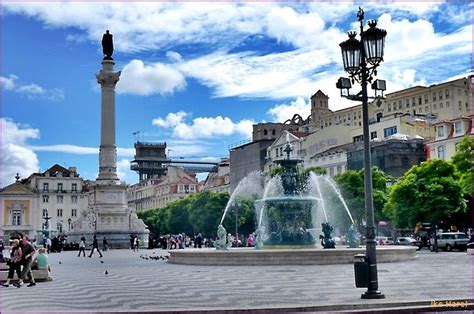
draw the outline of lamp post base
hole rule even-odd
[[[365,293],[361,295],[361,298],[364,299],[384,299],[385,297],[386,296],[379,291],[366,291]]]

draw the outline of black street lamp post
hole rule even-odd
[[[373,76],[377,75],[376,68],[383,60],[384,41],[387,31],[376,28],[377,22],[374,20],[368,21],[369,29],[364,31],[363,26],[364,12],[360,7],[357,16],[360,23],[360,33],[361,41],[355,39],[357,32],[348,32],[349,39],[340,44],[344,66],[344,70],[349,73],[351,79],[347,78],[340,78],[336,85],[341,91],[341,96],[345,97],[351,100],[362,102],[363,124],[364,160],[364,174],[366,217],[366,252],[365,259],[368,267],[367,290],[361,297],[365,299],[377,299],[386,297],[378,290],[375,232],[372,187],[372,177],[370,153],[370,144],[368,116],[368,103],[367,86],[370,81],[373,89],[382,91],[382,98],[385,87],[385,81],[379,80],[375,80],[372,84]],[[360,83],[362,90],[355,95],[348,94],[351,87],[351,81]],[[346,89],[346,93],[342,92]]]
[[[46,221],[45,222],[44,226],[47,232],[47,236],[49,239],[50,235],[50,231],[49,220],[53,217],[48,216],[48,212],[46,212],[46,216],[42,218]]]

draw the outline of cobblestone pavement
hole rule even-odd
[[[97,254],[91,258],[77,257],[77,252],[67,252],[50,254],[50,262],[53,268],[53,281],[40,283],[33,287],[0,287],[2,313],[15,311],[56,312],[139,311],[224,310],[266,309],[271,312],[277,309],[349,310],[398,305],[436,300],[460,300],[473,299],[472,280],[472,257],[464,252],[441,252],[436,254],[426,251],[419,252],[417,261],[378,264],[379,288],[387,298],[380,300],[363,300],[360,296],[366,289],[355,289],[353,265],[265,266],[192,266],[169,264],[162,260],[141,259],[142,255],[153,256],[167,255],[165,250],[143,250],[136,252],[129,250],[109,250],[101,260]],[[35,306],[18,307],[26,302]]]

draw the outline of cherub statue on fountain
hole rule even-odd
[[[218,239],[215,241],[214,242],[214,246],[216,249],[217,250],[227,250],[228,248],[227,238],[227,234],[226,230],[221,223],[218,227],[217,234]]]
[[[360,235],[354,226],[355,225],[351,225],[349,228],[347,236],[347,240],[348,242],[349,248],[358,248],[360,245]]]
[[[331,234],[333,230],[333,227],[327,222],[323,223],[322,224],[322,229],[323,235],[320,235],[321,243],[321,244],[325,249],[330,248],[335,248],[335,241],[331,238]]]

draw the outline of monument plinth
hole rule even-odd
[[[91,189],[89,196],[88,212],[83,212],[77,220],[73,222],[71,231],[67,233],[69,242],[79,242],[83,235],[90,244],[94,235],[101,241],[105,236],[110,248],[130,248],[130,234],[139,237],[142,246],[147,246],[149,232],[142,220],[138,218],[134,210],[127,206],[125,182],[121,182],[117,174],[117,153],[115,135],[115,87],[120,77],[121,71],[114,72],[114,62],[112,58],[113,46],[111,36],[107,30],[108,42],[104,45],[102,41],[105,56],[102,62],[102,68],[96,76],[98,82],[101,86],[101,126],[99,158],[99,173],[96,181],[91,183]]]

